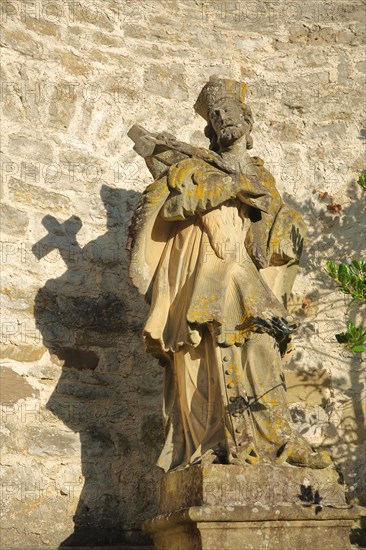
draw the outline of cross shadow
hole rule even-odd
[[[159,473],[155,465],[163,440],[161,421],[162,373],[153,361],[146,356],[141,337],[143,325],[147,312],[143,299],[128,281],[125,245],[128,220],[137,203],[139,193],[102,185],[101,198],[107,213],[107,232],[81,247],[76,237],[83,227],[80,218],[74,215],[62,223],[50,214],[41,221],[48,234],[33,246],[33,252],[38,259],[46,261],[49,253],[57,250],[68,268],[61,276],[49,280],[39,291],[35,299],[35,314],[37,326],[50,353],[51,361],[62,369],[58,383],[47,404],[47,409],[64,422],[67,427],[80,435],[82,480],[78,477],[70,481],[71,491],[80,496],[74,516],[75,530],[59,547],[87,547],[117,544],[151,544],[150,539],[140,531],[141,522],[156,513],[158,477]]]

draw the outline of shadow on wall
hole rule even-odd
[[[337,445],[340,453],[337,459],[345,476],[350,498],[356,498],[361,504],[366,505],[365,426],[365,402],[366,398],[365,371],[359,354],[355,356],[337,343],[335,333],[346,330],[347,317],[343,316],[344,303],[349,304],[350,299],[339,291],[334,283],[325,271],[326,260],[348,263],[355,259],[365,259],[365,223],[366,191],[362,190],[355,180],[348,185],[346,205],[334,213],[332,197],[317,192],[312,198],[302,203],[297,202],[294,197],[284,196],[285,201],[297,210],[301,212],[308,224],[308,232],[302,260],[302,271],[313,279],[316,284],[317,290],[307,297],[311,307],[315,303],[315,312],[308,317],[304,311],[300,324],[300,333],[299,350],[295,355],[289,367],[298,371],[302,380],[307,384],[314,379],[314,370],[304,367],[303,352],[320,357],[317,379],[326,362],[339,361],[340,356],[344,356],[345,376],[332,376],[331,388],[343,394],[337,401],[337,410],[329,410],[329,404],[324,403],[325,410],[339,420],[334,426],[329,425],[333,434],[325,433],[324,440],[332,440],[331,445]],[[366,308],[354,306],[348,309],[350,319],[365,324],[366,320]],[[321,351],[319,344],[315,347],[311,344],[318,325],[320,340],[328,342],[327,351]],[[316,306],[321,293],[326,303]],[[337,309],[341,309],[338,316],[333,316]],[[327,316],[332,309],[332,316]]]
[[[53,216],[45,216],[43,224],[50,234],[34,245],[34,253],[40,260],[55,248],[59,251],[68,268],[61,277],[48,281],[36,296],[35,311],[37,323],[54,362],[62,366],[62,374],[47,407],[71,429],[80,434],[84,484],[74,518],[76,531],[62,543],[61,547],[109,545],[123,543],[145,544],[149,542],[139,530],[141,521],[156,514],[158,470],[154,465],[163,442],[161,417],[162,372],[144,351],[140,335],[147,315],[147,307],[128,279],[125,246],[127,221],[138,200],[138,194],[133,191],[117,190],[104,185],[101,190],[101,197],[107,212],[107,233],[81,247],[76,240],[82,225],[81,220],[75,216],[61,224]],[[363,217],[359,191],[355,182],[349,189],[350,203],[339,216],[315,211],[311,200],[301,204],[286,195],[285,200],[302,213],[309,223],[308,244],[305,248],[304,271],[315,279],[317,288],[337,293],[330,278],[322,270],[327,258],[346,261],[361,255],[363,240],[362,229],[355,236],[355,227]],[[359,358],[346,361],[350,368],[351,381],[346,398],[352,410],[348,436],[352,442],[344,441],[344,455],[341,459],[343,471],[356,472],[354,492],[361,496],[363,491],[361,469],[364,461],[361,442],[364,436],[362,402],[364,391]],[[311,332],[314,321],[304,318],[302,328],[305,338],[301,348],[312,347],[306,331]],[[332,379],[332,386],[344,387],[346,376],[341,380]],[[302,374],[306,383],[313,375],[304,368]],[[303,363],[298,356],[293,367],[299,371]],[[318,311],[314,322],[318,321],[327,311]],[[319,347],[314,351],[322,361],[328,358],[320,356]]]
[[[48,410],[61,419],[69,429],[80,434],[82,469],[84,484],[74,517],[75,532],[62,543],[60,547],[99,546],[120,543],[144,544],[150,542],[139,530],[142,521],[155,513],[157,480],[159,473],[155,465],[163,439],[161,420],[162,371],[145,355],[141,334],[146,312],[144,301],[128,281],[125,245],[128,219],[138,200],[138,192],[114,189],[102,185],[101,197],[107,212],[107,232],[81,248],[77,241],[77,234],[82,226],[81,220],[74,215],[61,224],[50,214],[42,222],[49,234],[33,246],[33,252],[39,260],[55,249],[59,251],[67,267],[66,273],[56,279],[49,280],[36,296],[35,311],[37,325],[50,352],[52,361],[62,367],[62,374],[47,406]]]

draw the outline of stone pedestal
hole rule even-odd
[[[144,529],[152,535],[156,550],[302,550],[307,547],[313,550],[322,550],[331,546],[332,550],[345,550],[350,547],[349,536],[352,524],[357,515],[357,510],[348,506],[345,501],[343,488],[338,482],[338,474],[334,469],[314,470],[289,466],[270,466],[197,465],[184,470],[165,474],[162,479],[159,514],[144,524]]]

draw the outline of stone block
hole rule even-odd
[[[274,167],[284,189],[291,192],[294,169],[285,167],[288,151],[298,154],[291,164],[300,168],[296,200],[308,222],[307,260],[302,265],[298,291],[302,298],[317,288],[316,310],[301,310],[303,341],[293,338],[304,369],[321,374],[323,367],[330,371],[333,389],[330,403],[321,404],[331,390],[315,377],[298,387],[297,374],[288,384],[296,427],[319,434],[333,422],[341,432],[330,450],[342,469],[349,495],[365,503],[365,481],[363,361],[336,348],[334,333],[343,331],[348,299],[334,303],[335,285],[320,276],[328,252],[335,259],[363,249],[362,191],[355,182],[365,166],[361,148],[365,137],[363,73],[364,11],[361,0],[299,3],[245,2],[237,0],[179,0],[173,1],[97,0],[74,2],[21,2],[6,0],[1,6],[4,69],[2,73],[3,135],[11,134],[11,154],[2,157],[4,190],[2,215],[4,304],[9,328],[2,328],[9,343],[0,349],[0,357],[17,370],[5,376],[2,387],[5,404],[7,444],[3,462],[9,485],[17,480],[29,491],[56,483],[62,491],[41,502],[29,493],[26,502],[5,498],[3,504],[6,520],[1,542],[4,548],[81,547],[112,545],[111,532],[138,534],[141,521],[156,514],[154,484],[161,426],[160,412],[164,369],[145,354],[141,335],[148,306],[127,283],[124,231],[141,192],[152,179],[143,161],[137,160],[125,131],[136,121],[152,131],[167,129],[183,140],[207,148],[203,120],[194,114],[191,101],[210,74],[242,78],[248,85],[248,101],[255,117],[253,154],[263,157]],[[63,457],[48,433],[46,441],[50,454],[29,456],[23,414],[27,415],[27,425],[55,425],[55,433],[64,435],[65,425],[83,435],[91,424],[101,428],[116,444],[113,469],[121,475],[117,482],[109,476],[105,457],[109,448],[93,430],[77,452],[71,440],[72,457]],[[74,244],[67,236],[47,236],[42,218],[51,212],[62,224],[72,213],[80,217],[82,226]],[[107,216],[100,194],[102,182],[91,177],[98,169],[110,186],[122,188],[119,213]],[[339,216],[317,217],[328,201],[314,201],[313,187],[333,194],[336,188],[345,211]],[[107,492],[121,496],[121,503],[105,506],[97,498],[87,510],[89,490],[102,495]],[[45,309],[32,320],[35,293],[42,287]],[[37,238],[49,253],[38,260],[31,250]],[[179,100],[182,80],[189,84],[189,102]],[[318,126],[343,121],[345,126],[317,132]],[[26,432],[36,443],[42,446],[42,432]],[[59,163],[61,178],[54,177],[49,163]],[[110,291],[117,297],[109,303],[97,297]],[[76,367],[95,366],[95,355],[82,355],[89,350],[100,357],[96,370]],[[66,495],[69,482],[78,482],[74,496]],[[100,88],[100,99],[93,101],[93,86]],[[75,538],[63,543],[74,530],[73,515],[77,524]],[[79,496],[84,484],[82,470],[88,479],[79,505]],[[130,163],[139,168],[127,179]],[[80,263],[72,260],[82,246]],[[24,339],[18,320],[29,332]],[[40,395],[27,397],[33,386]],[[310,422],[313,411],[318,415],[315,424]],[[99,529],[106,531],[102,545]],[[241,539],[234,548],[242,550]]]
[[[20,362],[31,362],[39,360],[44,354],[47,350],[45,346],[40,345],[26,344],[0,344],[0,358],[4,358],[14,360]]]
[[[50,212],[54,212],[56,210],[67,210],[70,206],[70,202],[69,198],[57,193],[52,192],[40,187],[27,184],[16,178],[10,178],[9,183],[9,190],[15,201],[28,206],[32,206],[37,209],[42,210],[44,209]]]
[[[226,466],[222,465],[196,466],[166,474],[162,480],[159,513],[170,513],[176,510],[178,504],[185,508],[193,506],[239,506],[260,507],[283,505],[287,506],[313,504],[318,500],[321,507],[330,506],[347,508],[344,495],[344,489],[338,480],[339,476],[335,469],[315,470],[287,465],[275,466],[267,464],[247,467],[231,465]],[[314,497],[313,502],[310,495]]]
[[[65,367],[70,368],[74,368],[78,370],[94,370],[98,365],[99,361],[99,357],[94,351],[77,348],[67,348],[65,347],[56,349],[52,355],[53,356],[55,355],[58,359]],[[51,360],[56,361],[52,356]]]
[[[58,457],[78,455],[80,448],[79,435],[80,434],[66,431],[61,432],[58,427],[46,427],[42,426],[28,426],[26,430],[27,442],[27,453],[32,456],[37,456],[41,457],[50,456]]]
[[[236,510],[214,509],[208,507],[202,510],[192,508],[187,512],[180,511],[167,519],[170,529],[164,532],[160,531],[164,524],[156,522],[154,540],[156,550],[212,550],[219,548],[223,550],[232,550],[236,548],[243,550],[282,550],[286,549],[301,550],[308,548],[315,550],[324,550],[332,539],[332,550],[339,550],[351,549],[349,542],[349,533],[352,523],[347,514],[328,513],[328,518],[320,522],[314,517],[305,517],[301,520],[290,518],[285,514],[283,519],[259,519],[251,522],[247,513],[241,510],[242,514],[235,514]]]
[[[357,63],[356,64],[356,69],[361,72],[366,73],[366,60],[362,60]]]
[[[24,377],[7,367],[2,367],[0,377],[1,381],[0,388],[1,403],[9,404],[13,404],[20,400],[23,400],[29,397],[39,397],[39,391],[31,386]]]
[[[29,160],[30,161],[37,161],[46,164],[51,164],[53,160],[53,152],[51,146],[47,143],[39,139],[39,136],[33,136],[32,138],[15,134],[11,134],[9,137],[9,144],[8,142],[9,153]]]
[[[84,76],[88,74],[91,70],[90,65],[83,60],[83,58],[76,55],[72,52],[66,52],[61,54],[60,59],[61,63],[69,73],[75,76]]]
[[[24,236],[26,233],[29,221],[29,217],[26,212],[18,209],[6,204],[1,204],[0,209],[1,228],[4,233],[15,236]]]
[[[62,101],[52,101],[49,106],[49,117],[50,125],[55,127],[59,127],[63,129],[68,128],[69,125],[75,112],[75,103],[73,103]]]
[[[71,296],[43,289],[37,295],[35,309],[39,323],[42,324],[54,322],[61,322],[70,329],[97,330],[106,334],[106,339],[110,332],[127,332],[128,328],[128,321],[126,313],[126,304],[114,293],[104,293],[97,297],[91,296]]]
[[[59,33],[59,26],[49,21],[45,20],[41,20],[36,18],[32,18],[28,16],[28,17],[24,18],[25,24],[28,29],[33,31],[38,34],[49,36],[57,36]]]
[[[102,3],[99,5],[95,2],[86,3],[78,2],[74,2],[72,9],[72,19],[84,26],[87,25],[94,25],[102,29],[110,32],[114,30],[114,20],[118,20],[118,13],[112,14],[112,11],[108,9],[107,3]]]
[[[158,64],[151,64],[149,68],[145,70],[144,77],[145,90],[153,94],[169,99],[186,100],[188,97],[188,91],[185,84],[184,77],[184,68],[182,67],[175,66],[174,69]]]
[[[96,32],[94,33],[93,34],[93,42],[100,44],[104,46],[115,47],[120,47],[123,45],[123,41],[122,37],[114,36],[112,36],[109,34],[104,33],[100,32]]]
[[[331,537],[333,550],[350,549],[349,536],[353,521],[359,514],[358,509],[348,506],[345,501],[343,488],[338,481],[338,475],[335,469],[317,470],[287,466],[260,465],[251,467],[214,465],[199,465],[169,473],[162,477],[158,516],[144,524],[144,529],[153,536],[156,550],[212,550],[219,547],[223,550],[238,548],[242,550],[274,550],[311,548],[315,550],[323,550]]]
[[[26,33],[20,30],[14,30],[3,28],[2,31],[2,41],[7,47],[28,57],[29,56],[33,58],[41,58],[43,53],[43,46],[40,41],[34,40],[33,36],[29,33]]]

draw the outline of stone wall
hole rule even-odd
[[[3,548],[35,548],[99,544],[146,541],[138,526],[155,512],[158,472],[154,465],[163,441],[161,418],[162,370],[145,353],[140,335],[148,309],[127,278],[126,228],[140,194],[151,178],[141,159],[134,152],[126,133],[134,122],[153,130],[167,130],[192,143],[205,145],[204,124],[191,108],[200,89],[211,74],[243,79],[248,83],[248,95],[255,118],[253,154],[261,156],[275,176],[284,198],[302,212],[309,226],[303,265],[290,307],[302,321],[296,352],[288,365],[288,386],[294,421],[315,445],[327,445],[344,473],[351,498],[365,502],[364,464],[365,362],[340,348],[333,335],[344,328],[348,300],[324,273],[324,262],[330,258],[347,261],[361,256],[366,233],[362,214],[365,198],[355,180],[365,167],[361,149],[366,133],[362,116],[365,61],[362,45],[364,41],[364,9],[360,1],[237,2],[184,0],[2,1],[3,51],[2,95],[2,213],[2,351],[3,451],[2,456]]]

